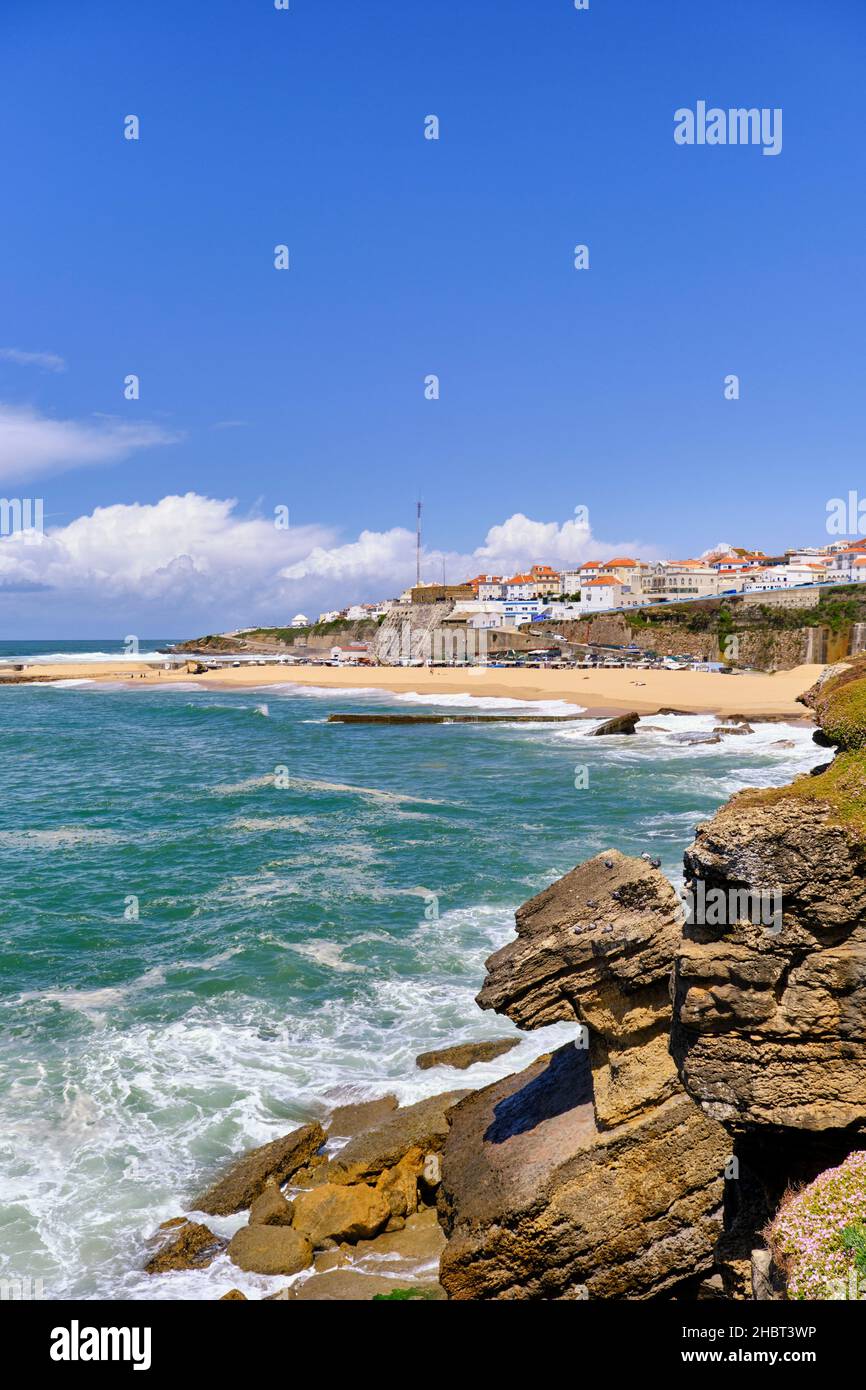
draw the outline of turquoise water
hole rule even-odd
[[[349,727],[324,723],[329,710],[408,708],[411,698],[282,687],[219,694],[192,684],[157,690],[88,684],[23,687],[0,693],[0,836],[5,890],[0,901],[0,1068],[0,1249],[3,1277],[42,1278],[46,1297],[215,1297],[234,1284],[257,1292],[286,1283],[242,1275],[220,1259],[208,1272],[148,1278],[141,1273],[145,1238],[159,1222],[180,1212],[218,1162],[345,1101],[394,1089],[406,1100],[468,1082],[466,1073],[416,1070],[416,1052],[455,1041],[512,1032],[512,1025],[474,1005],[488,954],[512,935],[514,908],[580,860],[609,846],[658,854],[674,880],[695,824],[741,786],[780,783],[824,757],[805,729],[759,725],[754,736],[691,749],[676,741],[684,731],[710,728],[712,718],[652,718],[664,731],[616,740],[586,740],[584,725]],[[470,1073],[475,1085],[509,1072],[574,1031],[564,1025],[529,1036],[513,1054]],[[575,767],[586,765],[590,785],[575,789]],[[212,1223],[228,1234],[241,1218]],[[789,737],[795,750],[770,746]],[[466,696],[447,703],[479,706]]]
[[[79,639],[50,642],[42,641],[9,640],[0,641],[0,662],[53,662],[112,659],[128,655],[132,658],[136,655],[131,649],[128,639]],[[143,657],[155,657],[176,639],[137,638],[139,660]]]

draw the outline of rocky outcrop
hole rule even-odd
[[[454,1299],[650,1298],[711,1270],[715,1243],[720,1233],[725,1161],[731,1144],[723,1129],[684,1094],[668,1051],[670,1016],[669,980],[682,914],[672,887],[654,865],[610,850],[579,867],[517,911],[517,939],[491,957],[479,1004],[504,1012],[524,1029],[569,1020],[576,1023],[576,1041],[527,1069],[470,1096],[456,1107],[444,1156],[438,1211],[449,1240],[441,1261],[440,1281]]]
[[[650,1101],[661,1101],[678,1089],[675,1066],[667,1054],[670,1019],[669,980],[674,953],[680,938],[682,909],[668,880],[652,863],[610,850],[581,865],[521,907],[516,914],[517,938],[489,959],[487,980],[478,998],[479,1006],[503,1012],[521,1027],[529,1029],[564,1020],[588,1025],[587,1043],[594,1078],[596,1118],[603,1129],[639,1114]]]
[[[832,762],[780,789],[742,792],[701,827],[684,860],[694,903],[715,901],[715,912],[691,913],[675,956],[671,1048],[684,1086],[705,1114],[723,1123],[732,1135],[734,1180],[727,1185],[726,1225],[717,1256],[730,1296],[769,1297],[764,1257],[759,1259],[763,1231],[786,1195],[866,1145],[866,1051],[862,1023],[866,1004],[866,774],[866,685],[863,660],[826,674],[802,699],[818,713],[826,740],[839,750]],[[813,1236],[804,1232],[805,1250]]]
[[[330,1183],[354,1183],[376,1178],[385,1170],[397,1165],[411,1147],[419,1147],[424,1153],[441,1151],[449,1131],[447,1111],[467,1094],[467,1090],[457,1090],[420,1101],[413,1105],[399,1108],[377,1129],[361,1133],[351,1140],[327,1166],[325,1176]]]
[[[343,1105],[335,1108],[330,1116],[329,1130],[330,1136],[350,1137],[376,1127],[389,1118],[398,1107],[397,1095],[390,1093],[385,1096],[373,1100]]]
[[[674,1288],[712,1266],[713,1250],[720,1231],[724,1165],[727,1143],[721,1130],[681,1092],[647,1109],[642,1117],[603,1132],[595,1124],[587,1053],[569,1046],[467,1099],[454,1111],[452,1133],[445,1151],[439,1212],[449,1240],[440,1263],[440,1280],[452,1299],[505,1299],[648,1298]]]
[[[604,722],[591,732],[591,736],[626,735],[633,735],[640,716],[637,712],[631,712],[622,715],[616,716]]]
[[[158,1229],[157,1235],[163,1242],[157,1250],[145,1263],[145,1271],[149,1274],[161,1274],[174,1271],[201,1269],[208,1267],[225,1246],[225,1242],[202,1224],[190,1221],[185,1217],[178,1217],[162,1223]]]
[[[743,793],[698,830],[696,841],[685,857],[689,878],[721,893],[731,905],[720,923],[688,925],[676,954],[672,1047],[685,1087],[706,1112],[737,1131],[763,1125],[808,1130],[866,1126],[866,1046],[862,1022],[866,1005],[866,849],[857,830],[837,820],[833,806],[819,796]],[[750,918],[740,911],[750,896],[756,908]],[[769,909],[778,904],[778,919]]]
[[[325,1132],[317,1122],[302,1127],[281,1138],[264,1145],[246,1154],[232,1165],[224,1176],[192,1204],[196,1210],[215,1215],[228,1215],[248,1208],[269,1182],[284,1183],[299,1169],[311,1160],[325,1140]]]
[[[196,1204],[197,1211],[208,1207],[223,1215],[249,1208],[248,1223],[227,1240],[183,1216],[160,1227],[161,1244],[144,1267],[152,1273],[205,1268],[223,1250],[240,1269],[265,1275],[295,1275],[315,1264],[315,1273],[302,1284],[272,1296],[302,1300],[364,1298],[445,1298],[436,1278],[439,1253],[445,1242],[435,1212],[436,1193],[441,1181],[441,1152],[448,1133],[449,1108],[471,1092],[462,1089],[434,1096],[402,1108],[393,1094],[335,1108],[330,1121],[337,1154],[329,1159],[322,1151],[329,1139],[319,1124],[310,1124],[243,1156]],[[244,1298],[233,1290],[223,1298]],[[338,1141],[353,1135],[341,1150]]]
[[[446,1048],[432,1050],[418,1055],[415,1064],[421,1069],[427,1069],[437,1066],[449,1066],[464,1070],[477,1063],[491,1061],[518,1046],[520,1041],[519,1037],[512,1037],[492,1040],[457,1044]]]

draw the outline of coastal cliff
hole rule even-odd
[[[464,1100],[452,1112],[439,1197],[440,1217],[449,1240],[441,1261],[441,1282],[452,1299],[690,1297],[705,1291],[729,1297],[785,1297],[785,1261],[793,1239],[783,1217],[792,1192],[835,1190],[835,1168],[866,1147],[866,820],[866,668],[857,661],[831,672],[805,698],[822,725],[816,739],[838,749],[833,760],[782,789],[741,792],[700,828],[685,858],[687,897],[734,905],[722,915],[682,910],[670,885],[650,864],[608,851],[574,870],[517,911],[517,938],[490,958],[479,1005],[505,1013],[523,1029],[574,1020],[576,1044]],[[837,1297],[792,1272],[792,1297]],[[822,1233],[827,1249],[844,1250],[849,1230]],[[766,918],[742,907],[770,899],[776,911]]]
[[[686,926],[674,968],[672,1050],[685,1088],[703,1110],[726,1126],[732,1137],[738,1181],[727,1184],[726,1235],[719,1250],[727,1290],[735,1295],[748,1285],[749,1249],[763,1245],[762,1229],[787,1194],[866,1146],[866,1049],[862,1026],[866,1000],[866,685],[862,661],[830,673],[804,697],[821,723],[818,739],[838,749],[832,761],[781,789],[742,792],[700,828],[685,858],[687,881],[720,890],[727,899],[746,890],[752,895],[773,894],[780,910],[771,926],[732,914],[724,924]]]
[[[658,868],[610,850],[580,866],[518,910],[518,938],[491,957],[479,1005],[503,1012],[525,1029],[568,1019],[580,1024],[575,1042],[520,1073],[470,1096],[455,1108],[444,1156],[438,1209],[449,1241],[440,1261],[440,1281],[452,1299],[646,1298],[668,1291],[709,1271],[721,1226],[723,1170],[730,1143],[722,1127],[693,1104],[681,1087],[667,1047],[670,1012],[668,982],[679,932],[679,908],[674,892]]]

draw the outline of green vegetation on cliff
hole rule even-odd
[[[839,751],[822,772],[797,777],[789,786],[743,793],[743,802],[769,804],[792,798],[828,804],[837,823],[853,827],[866,841],[866,701],[866,658],[855,658],[843,669],[825,679],[805,694],[804,701],[815,709],[819,724],[827,740]]]
[[[358,641],[374,634],[381,620],[367,620],[349,621],[345,619],[337,619],[327,622],[310,624],[304,627],[288,628],[260,628],[247,630],[242,635],[247,641],[258,642],[277,642],[292,646],[296,642],[304,643],[309,637],[338,636],[349,633]]]
[[[172,651],[239,653],[271,650],[276,647],[290,647],[296,644],[305,645],[312,639],[332,637],[343,640],[370,641],[381,624],[382,618],[359,620],[336,619],[330,622],[309,624],[303,627],[262,627],[243,630],[234,634],[213,634],[189,640],[175,645]]]
[[[675,603],[666,603],[643,609],[628,611],[623,615],[631,628],[636,631],[661,624],[675,623],[690,632],[701,633],[725,629],[725,633],[757,628],[785,631],[808,627],[827,627],[835,634],[854,622],[866,621],[866,585],[830,587],[820,593],[818,604],[812,607],[784,607],[771,602],[744,602],[740,595]]]
[[[741,804],[775,804],[793,799],[827,804],[831,808],[832,818],[837,823],[852,827],[866,841],[866,760],[861,754],[840,752],[824,771],[814,775],[806,774],[795,779],[793,783],[783,787],[741,793]]]
[[[806,695],[806,700],[814,708],[819,723],[828,739],[842,751],[854,751],[866,747],[866,657],[852,658],[842,670],[828,676]]]

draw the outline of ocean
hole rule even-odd
[[[688,746],[682,735],[712,728],[712,716],[648,717],[656,731],[610,740],[587,739],[585,724],[329,726],[326,715],[341,710],[527,708],[516,702],[453,695],[448,700],[292,686],[214,692],[191,681],[168,688],[82,682],[17,687],[0,693],[0,835],[5,889],[0,900],[0,1231],[0,1278],[41,1280],[45,1298],[215,1298],[234,1285],[257,1297],[287,1282],[240,1273],[221,1256],[207,1271],[150,1277],[141,1272],[148,1238],[160,1222],[181,1213],[220,1163],[342,1103],[395,1091],[403,1101],[500,1077],[575,1034],[566,1024],[525,1036],[517,1050],[468,1072],[416,1069],[415,1054],[439,1045],[517,1033],[509,1022],[476,1008],[486,957],[512,936],[514,908],[580,861],[608,847],[657,855],[675,884],[696,824],[744,785],[779,785],[825,758],[806,728],[771,723],[717,745]],[[5,644],[1,655],[52,656],[71,644]],[[231,1234],[244,1217],[208,1220],[220,1234]],[[111,653],[106,643],[84,644],[81,651]]]

